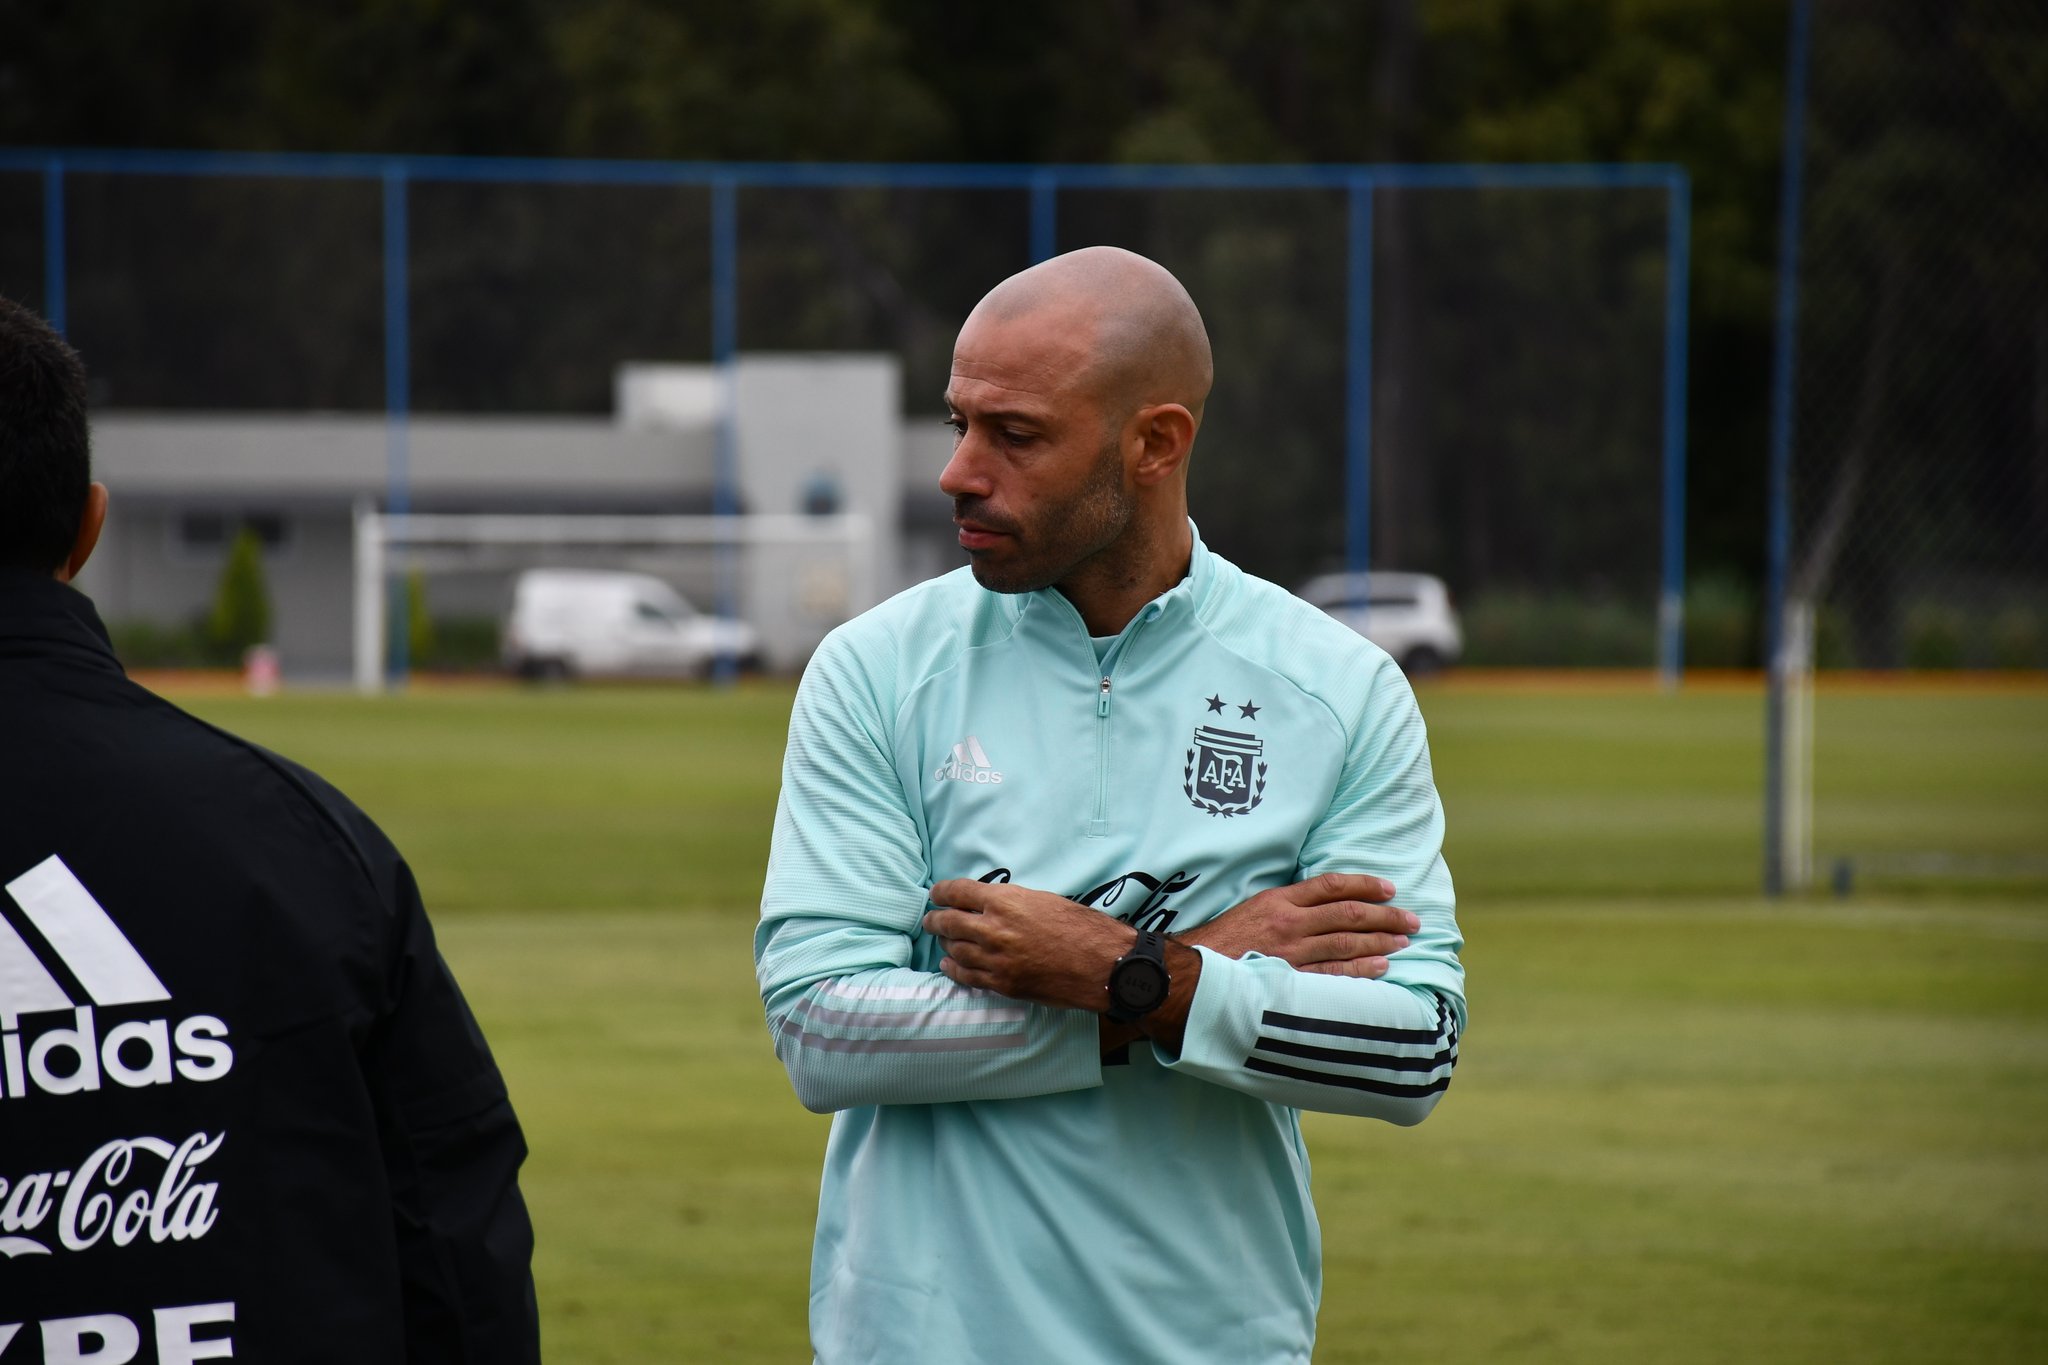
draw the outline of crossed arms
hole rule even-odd
[[[874,683],[860,654],[833,637],[814,659],[794,706],[755,958],[775,1047],[803,1104],[820,1112],[862,1106],[1014,1098],[1101,1086],[1103,1054],[1143,1037],[1166,1068],[1289,1106],[1417,1123],[1449,1083],[1463,1020],[1463,976],[1450,880],[1441,858],[1442,816],[1414,697],[1389,661],[1354,697],[1342,770],[1323,816],[1304,835],[1296,865],[1306,880],[1263,890],[1169,942],[1170,999],[1136,1027],[1106,1022],[1108,971],[1135,939],[1135,930],[1099,911],[1030,886],[929,879],[926,846],[893,763],[894,686]],[[1394,886],[1359,869],[1370,866],[1401,885],[1406,908],[1393,906]]]
[[[1414,1123],[1426,1116],[1447,1085],[1456,1059],[1458,1017],[1445,993],[1385,979],[1422,919],[1389,903],[1393,887],[1376,877],[1328,874],[1259,894],[1168,943],[1172,988],[1165,1004],[1135,1025],[1106,1019],[1108,970],[1137,932],[1095,909],[1031,888],[952,879],[933,886],[923,924],[947,952],[936,973],[893,964],[825,975],[825,963],[858,953],[908,964],[909,936],[848,920],[788,919],[764,924],[756,937],[765,987],[809,963],[816,976],[767,995],[776,1048],[804,1105],[819,1112],[866,1105],[1012,1098],[1099,1086],[1105,1052],[1148,1038],[1160,1063],[1194,1077],[1292,1106]]]
[[[1134,1024],[1108,1020],[1106,985],[1112,966],[1133,944],[1137,930],[1063,897],[1020,886],[953,879],[932,888],[933,909],[921,923],[946,949],[940,971],[962,986],[985,990],[1019,1001],[1105,1014],[1100,1027],[1104,1054],[1143,1038],[1179,1054],[1201,974],[1204,947],[1233,960],[1252,952],[1284,960],[1296,970],[1369,979],[1383,978],[1389,968],[1388,955],[1407,947],[1420,918],[1391,904],[1393,884],[1374,876],[1330,873],[1260,893],[1205,924],[1167,938],[1167,964],[1172,983],[1167,1002]]]

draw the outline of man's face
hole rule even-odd
[[[959,538],[978,582],[995,592],[1031,592],[1066,581],[1077,569],[1117,545],[1134,518],[1137,502],[1126,481],[1120,445],[1119,415],[1106,411],[1093,368],[1092,327],[1063,310],[1046,310],[1007,320],[971,316],[958,339],[946,399],[957,438],[954,454],[940,477],[940,489],[954,499]]]

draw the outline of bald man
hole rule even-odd
[[[1099,246],[1052,259],[999,284],[959,333],[946,400],[958,443],[939,485],[952,498],[967,568],[913,588],[832,633],[808,667],[793,711],[755,958],[777,1053],[807,1108],[832,1113],[812,1267],[811,1342],[821,1365],[1144,1361],[1263,1365],[1309,1361],[1321,1288],[1321,1241],[1298,1118],[1304,1109],[1416,1124],[1449,1085],[1465,1011],[1459,935],[1423,725],[1402,674],[1369,642],[1206,550],[1187,514],[1186,472],[1212,379],[1210,346],[1197,307],[1167,270],[1132,253]],[[1345,1228],[1354,1245],[1383,1230]]]

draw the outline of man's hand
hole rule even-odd
[[[1325,873],[1306,881],[1261,892],[1212,920],[1174,937],[1189,945],[1204,947],[1234,959],[1252,951],[1283,959],[1301,971],[1375,979],[1388,971],[1387,956],[1409,945],[1408,935],[1421,927],[1417,916],[1389,903],[1396,891],[1392,883],[1371,875]]]
[[[1012,884],[953,879],[936,884],[929,895],[936,908],[925,914],[922,927],[939,939],[946,954],[939,970],[959,984],[1035,1003],[1103,1012],[1108,1008],[1107,983],[1111,967],[1135,942],[1136,930],[1102,913],[1056,895]]]

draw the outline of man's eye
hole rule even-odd
[[[953,432],[956,441],[964,437],[966,430],[966,424],[964,420],[956,417],[952,417],[944,420],[943,424]]]
[[[1023,432],[1012,429],[1003,429],[1001,434],[1006,443],[1014,446],[1029,444],[1035,437],[1034,433]]]

